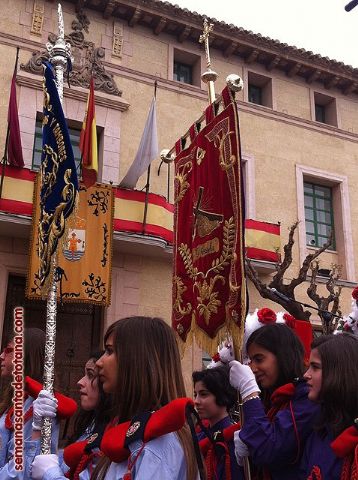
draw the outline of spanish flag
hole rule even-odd
[[[246,256],[251,259],[273,262],[276,262],[280,260],[280,225],[248,219],[245,222],[245,244]]]
[[[97,137],[95,114],[94,89],[93,78],[91,78],[90,85],[90,90],[87,104],[87,108],[80,136],[80,146],[79,146],[82,156],[82,179],[84,184],[88,187],[92,185],[97,181],[98,167],[98,160]]]

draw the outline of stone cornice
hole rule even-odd
[[[239,111],[244,113],[248,113],[295,126],[307,129],[347,141],[358,143],[358,134],[352,133],[327,124],[319,124],[316,122],[273,110],[267,107],[262,106],[243,101],[238,101]],[[144,74],[139,74],[135,71],[128,68],[111,65],[111,70],[113,74],[139,82],[151,85],[157,80],[159,89],[178,92],[207,102],[207,93],[199,88],[173,81],[158,78],[152,75]],[[126,111],[129,108],[130,104],[122,98],[114,97],[96,91],[95,98],[96,105],[107,107],[122,111]],[[24,72],[17,74],[17,84],[42,91],[42,80],[37,76]],[[66,98],[71,98],[85,102],[87,101],[88,91],[79,87],[64,87],[64,94]]]
[[[358,134],[353,133],[327,124],[317,123],[316,121],[305,119],[271,109],[271,108],[243,101],[238,100],[239,110],[244,112],[274,120],[315,131],[319,133],[331,136],[356,143],[358,143]],[[158,84],[158,88],[181,93],[207,102],[207,94],[205,90],[182,83],[159,78],[149,74],[139,73],[126,67],[105,63],[113,74],[139,82],[152,85],[156,79]]]
[[[130,105],[127,101],[122,98],[116,97],[99,92],[95,92],[95,102],[96,106],[100,106],[121,111],[127,111]],[[27,87],[38,90],[43,90],[42,81],[38,76],[23,72],[19,72],[16,77],[16,81],[18,85]],[[87,102],[88,94],[88,90],[78,87],[73,87],[69,88],[64,85],[64,97],[66,98],[78,100],[83,102]]]
[[[243,101],[238,101],[239,111],[249,113],[266,118],[282,122],[285,124],[307,129],[315,132],[355,143],[358,143],[358,134],[352,133],[330,125],[319,123],[315,121],[305,119],[274,110],[270,108]]]
[[[254,54],[256,62],[270,69],[276,68],[291,76],[297,75],[309,80],[315,77],[317,81],[330,88],[337,88],[345,94],[358,93],[358,69],[305,50],[294,47],[224,22],[208,18],[215,25],[211,45],[213,49],[221,51],[225,58],[231,55],[237,56],[242,60],[252,60]],[[150,28],[154,34],[159,35],[165,33],[176,37],[179,42],[186,40],[197,44],[202,28],[204,16],[169,3],[158,0],[88,0],[84,3],[86,8],[107,12],[106,19],[109,11],[114,18],[125,20],[130,26],[141,25]],[[67,0],[79,8],[80,4],[79,0]],[[299,69],[295,66],[299,64]]]

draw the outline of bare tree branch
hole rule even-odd
[[[311,254],[308,254],[303,262],[297,277],[292,280],[288,286],[288,290],[292,293],[297,286],[307,280],[307,274],[311,264],[314,260],[332,244],[333,238],[332,232],[331,235],[327,242],[322,246]]]
[[[310,298],[318,305],[320,302],[320,297],[317,293],[317,286],[316,279],[319,267],[319,263],[320,262],[316,261],[311,263],[311,275],[310,284],[307,290],[307,293],[309,297]]]
[[[311,315],[310,311],[304,309],[304,306],[296,302],[295,297],[295,288],[307,280],[308,271],[311,269],[311,274],[310,283],[307,290],[308,296],[317,306],[320,310],[329,311],[330,304],[333,302],[330,313],[335,314],[339,311],[339,298],[342,287],[335,288],[339,277],[339,266],[333,266],[326,287],[329,293],[327,297],[320,296],[317,292],[317,278],[319,267],[319,263],[315,259],[333,243],[333,231],[327,242],[321,247],[317,249],[312,253],[307,255],[298,273],[297,277],[293,278],[290,283],[284,284],[284,276],[288,268],[292,265],[293,259],[292,251],[294,243],[294,234],[297,228],[299,222],[297,220],[289,229],[288,241],[284,248],[284,257],[282,262],[277,262],[275,265],[276,272],[268,285],[262,282],[251,261],[246,258],[246,271],[248,277],[254,284],[261,296],[279,304],[292,315],[296,318],[308,321]],[[325,316],[323,312],[319,312],[324,330],[331,328],[333,317]],[[280,293],[287,297],[287,301],[274,293],[271,288],[275,289]],[[330,323],[328,324],[327,317]]]
[[[282,262],[278,265],[276,269],[276,273],[270,283],[270,287],[278,289],[278,287],[282,285],[283,278],[285,273],[292,263],[293,259],[292,254],[292,249],[295,242],[294,239],[294,234],[297,227],[299,223],[297,220],[290,228],[289,234],[288,241],[286,245],[284,245],[284,257]]]

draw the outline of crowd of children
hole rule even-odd
[[[92,354],[85,365],[84,376],[78,381],[80,408],[75,418],[74,430],[63,451],[58,449],[59,420],[72,416],[77,408],[74,401],[58,393],[51,395],[41,388],[44,359],[45,335],[40,329],[25,329],[25,367],[24,426],[23,440],[25,461],[23,471],[16,470],[11,378],[13,374],[14,343],[11,337],[0,355],[2,389],[0,399],[0,479],[25,479],[128,480],[243,480],[249,477],[256,480],[358,480],[358,337],[350,333],[317,337],[313,340],[310,353],[306,338],[302,344],[302,323],[291,318],[279,323],[273,320],[260,325],[245,338],[246,359],[243,363],[233,359],[232,355],[223,362],[192,374],[194,399],[186,397],[179,353],[174,332],[161,318],[131,317],[117,321],[108,328],[104,338],[104,352]],[[43,417],[52,417],[51,454],[40,455],[40,433]],[[237,420],[239,407],[238,397],[241,403],[241,424]]]

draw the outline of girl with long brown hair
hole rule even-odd
[[[304,376],[309,389],[308,399],[320,405],[321,413],[314,430],[306,444],[302,462],[302,478],[316,480],[357,480],[358,474],[358,337],[349,333],[321,336],[313,341],[309,368]]]
[[[250,362],[248,366],[235,361],[231,362],[230,383],[240,391],[243,404],[244,423],[240,432],[236,432],[234,437],[236,453],[241,463],[242,457],[249,456],[252,463],[255,479],[264,480],[295,480],[299,478],[300,463],[304,446],[312,430],[313,423],[320,409],[308,399],[308,388],[303,378],[304,368],[304,347],[298,336],[298,326],[302,326],[310,332],[312,327],[306,322],[290,319],[289,325],[273,323],[257,329],[248,338],[246,348]]]
[[[185,391],[178,349],[173,331],[162,319],[146,317],[131,317],[117,321],[108,328],[104,338],[105,353],[97,362],[104,391],[113,395],[114,406],[113,413],[113,427],[106,432],[102,441],[101,449],[106,456],[99,464],[91,478],[95,479],[118,480],[130,478],[138,480],[149,479],[174,480],[196,480],[197,469],[190,431],[185,425],[185,406],[194,402],[185,398]]]
[[[32,480],[64,480],[68,478],[72,480],[89,480],[94,469],[100,457],[99,444],[106,426],[109,422],[110,397],[104,393],[98,374],[98,368],[95,363],[102,355],[104,351],[92,353],[85,365],[84,375],[77,383],[80,394],[80,409],[75,420],[73,433],[67,440],[65,450],[58,455],[52,454],[36,456],[32,465]]]

